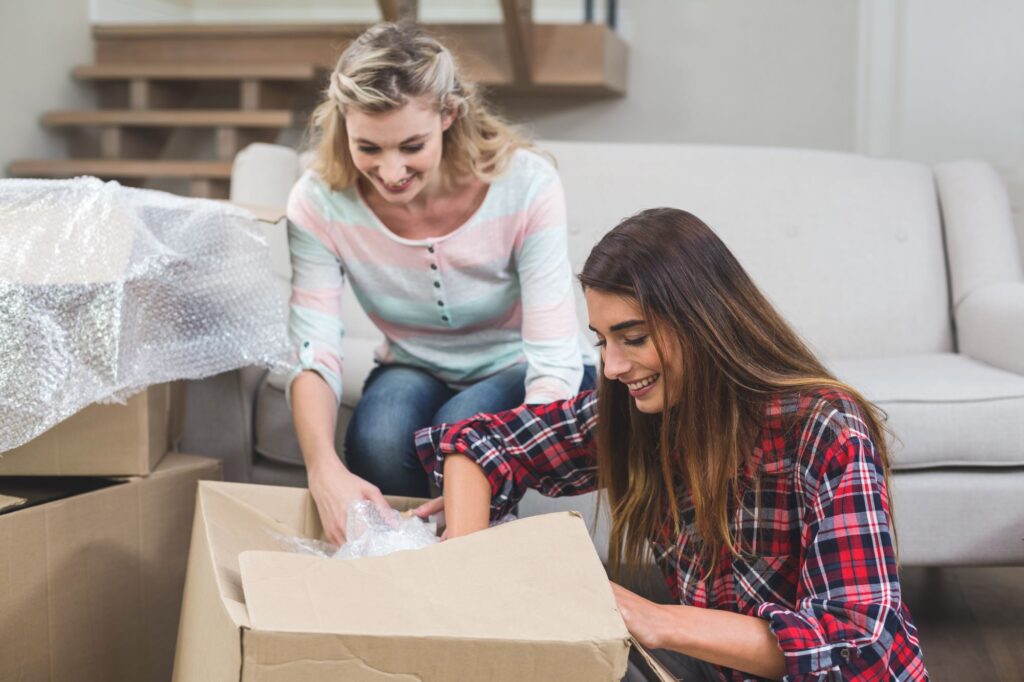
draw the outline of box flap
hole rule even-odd
[[[0,512],[22,506],[28,501],[24,498],[4,495],[0,494]]]
[[[665,668],[660,661],[656,658],[631,635],[629,640],[632,647],[639,655],[642,662],[648,669],[646,673],[653,676],[660,682],[678,682],[676,677]]]
[[[617,611],[609,583],[580,515],[569,512],[523,519],[416,551],[399,552],[388,556],[351,560],[335,560],[278,552],[249,551],[240,555],[241,579],[252,628],[282,632],[312,632],[397,637],[436,637],[515,640],[535,642],[624,641],[629,635]]]
[[[246,204],[234,202],[226,202],[248,211],[256,218],[261,221],[266,223],[275,224],[282,220],[286,217],[286,211],[284,206],[274,206],[250,204]]]

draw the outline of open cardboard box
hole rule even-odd
[[[170,452],[150,476],[119,479],[76,477],[0,478],[0,681],[47,680],[51,682],[167,681],[172,671],[197,480],[221,477],[221,462],[208,458]]]
[[[258,680],[268,682],[331,679],[364,682],[487,680],[491,682],[578,680],[618,682],[625,672],[630,639],[583,520],[573,512],[526,518],[420,550],[354,560],[336,560],[284,552],[278,534],[319,538],[322,532],[314,503],[307,490],[243,484],[203,482],[199,487],[174,674],[175,682]],[[391,504],[399,509],[409,509],[419,501],[392,497]]]

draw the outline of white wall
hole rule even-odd
[[[1024,35],[1024,3],[1019,0],[990,0],[970,4],[957,0],[904,0],[904,10],[897,18],[900,49],[895,71],[900,74],[899,95],[892,119],[892,155],[931,162],[963,158],[980,158],[990,161],[1002,175],[1010,192],[1022,255],[1024,259]]]
[[[630,46],[629,89],[626,98],[583,103],[565,98],[497,100],[509,117],[525,123],[538,137],[552,139],[774,145],[830,149],[933,163],[972,157],[992,163],[1008,185],[1024,260],[1024,38],[1024,1],[996,0],[968,4],[960,0],[867,0],[836,2],[808,0],[622,0],[621,31]]]
[[[103,24],[122,24],[164,22],[171,23],[188,23],[194,19],[194,0],[90,0],[90,11],[89,16],[92,23]]]
[[[554,139],[772,145],[851,150],[855,132],[857,3],[808,0],[635,0],[621,3],[621,32],[629,46],[628,96],[586,103],[562,97],[500,102],[512,118],[526,122],[539,137]]]
[[[91,107],[94,100],[91,90],[75,83],[70,76],[73,66],[92,62],[92,47],[88,21],[88,0],[35,0],[31,2],[0,1],[0,25],[3,29],[0,44],[0,131],[0,178],[4,175],[8,163],[16,158],[39,157],[57,157],[65,155],[65,141],[59,134],[46,131],[39,124],[39,116],[47,109]]]

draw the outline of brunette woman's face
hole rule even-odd
[[[421,98],[413,98],[400,108],[380,113],[347,112],[345,119],[350,154],[356,167],[381,197],[391,204],[408,204],[438,179],[442,155],[442,134],[452,124],[454,117],[449,114],[443,115]]]
[[[675,345],[671,346],[664,364],[651,338],[655,331],[643,317],[640,307],[635,299],[587,288],[585,294],[591,330],[597,335],[604,375],[607,379],[625,384],[638,409],[645,413],[661,413],[666,405],[664,370],[669,367],[672,376],[679,376],[678,369],[681,353]]]

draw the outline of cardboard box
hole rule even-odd
[[[171,409],[172,398],[170,384],[159,384],[129,398],[126,404],[90,405],[22,446],[0,454],[0,476],[144,476],[153,471],[180,432],[182,400],[175,399],[176,409]]]
[[[174,682],[341,680],[349,682],[442,681],[535,682],[577,680],[619,682],[625,670],[630,639],[583,520],[573,512],[527,518],[416,551],[355,560],[326,559],[281,551],[274,532],[320,538],[321,530],[313,500],[306,490],[253,485],[203,482],[199,488],[174,672]],[[409,508],[411,501],[392,500],[398,508]]]
[[[87,478],[7,478],[0,480],[0,495],[21,502],[0,515],[0,681],[99,682],[125,681],[166,682],[171,675],[197,480],[220,478],[220,461],[171,452],[149,477],[123,480]],[[90,491],[47,502],[47,498],[83,489]]]

